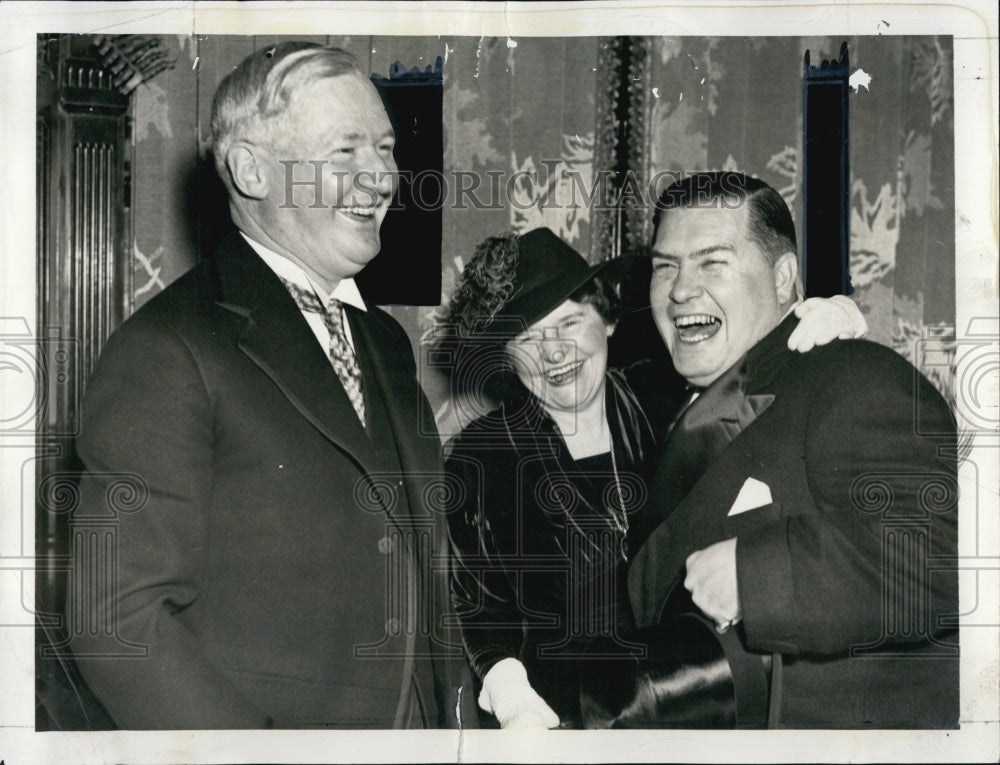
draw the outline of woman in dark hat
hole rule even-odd
[[[625,653],[636,648],[620,638],[631,626],[625,586],[630,527],[645,502],[644,477],[656,435],[663,433],[679,402],[664,394],[665,380],[649,380],[644,363],[624,369],[608,369],[608,341],[621,315],[621,303],[609,280],[628,259],[611,260],[594,266],[547,228],[488,239],[478,247],[452,297],[440,315],[433,343],[453,366],[452,390],[467,394],[459,399],[482,414],[469,423],[449,445],[446,468],[456,499],[448,519],[454,552],[452,590],[470,660],[483,685],[478,704],[504,727],[579,726],[578,675],[587,646],[597,638]],[[500,402],[487,414],[483,401]],[[644,387],[657,395],[636,396]]]

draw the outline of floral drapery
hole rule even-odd
[[[955,301],[954,250],[954,117],[952,99],[952,46],[950,37],[847,37],[853,73],[850,100],[850,269],[855,299],[871,326],[869,338],[894,348],[925,372],[946,396],[952,397],[952,362],[942,363],[942,354],[953,361]],[[665,171],[738,170],[763,178],[784,196],[801,232],[802,60],[807,49],[814,63],[836,58],[843,38],[828,37],[686,38],[641,38],[646,55],[630,75],[645,82],[645,124],[632,133],[642,146],[634,169],[648,180]],[[636,210],[627,229],[634,245],[650,238],[649,214]]]
[[[620,193],[624,170],[637,185],[632,196],[649,202],[649,190],[640,187],[662,170],[738,169],[761,177],[780,191],[801,222],[802,58],[809,49],[813,62],[836,57],[843,37],[713,37],[629,38],[630,54],[623,60],[620,38],[518,38],[321,36],[309,39],[341,45],[359,56],[374,71],[385,75],[394,61],[421,68],[442,56],[444,76],[444,165],[447,188],[442,231],[443,294],[446,299],[477,242],[500,231],[547,225],[595,261],[648,239],[651,210],[633,200],[619,210],[600,184]],[[850,97],[851,269],[856,300],[869,319],[872,340],[891,346],[921,367],[947,394],[951,391],[951,358],[954,348],[954,158],[951,38],[881,36],[847,38],[852,69],[863,70]],[[136,91],[135,300],[139,305],[193,264],[199,253],[199,175],[192,170],[207,159],[209,106],[217,83],[247,53],[280,37],[179,36],[165,41],[180,65]],[[434,309],[393,307],[416,345]],[[447,398],[443,379],[426,368],[423,379],[435,404]],[[925,362],[928,348],[937,350],[934,364]],[[629,108],[622,112],[624,88]]]

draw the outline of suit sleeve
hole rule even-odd
[[[805,428],[804,459],[811,505],[785,508],[784,518],[737,536],[737,574],[748,647],[768,652],[830,654],[844,652],[855,646],[918,641],[942,631],[939,616],[957,613],[957,587],[954,572],[934,570],[934,558],[944,562],[957,551],[957,494],[955,461],[938,456],[938,445],[954,447],[954,422],[946,403],[926,379],[891,351],[869,343],[844,345],[836,350],[825,351],[824,382],[813,376],[814,395]],[[915,416],[919,410],[922,433],[936,433],[937,437],[917,433]],[[905,628],[891,630],[884,626],[894,622]]]
[[[76,551],[73,571],[78,585],[69,587],[69,624],[78,637],[72,644],[85,678],[121,728],[164,729],[267,727],[271,723],[251,699],[245,697],[205,659],[202,647],[185,625],[184,611],[199,597],[206,546],[206,517],[212,496],[213,434],[211,403],[195,359],[185,342],[174,333],[139,317],[125,325],[111,338],[88,385],[78,450],[86,470],[81,481],[81,507],[77,517],[113,519],[116,555],[96,556],[85,548]],[[126,511],[115,507],[110,485],[122,478],[134,484],[145,502]],[[97,565],[107,566],[107,575],[90,580],[83,576]],[[85,597],[80,589],[83,581],[93,581],[93,591]],[[134,656],[135,646],[146,647],[146,656]]]
[[[518,658],[523,637],[522,615],[517,606],[517,596],[501,563],[497,559],[499,551],[494,543],[483,504],[491,499],[486,490],[487,470],[491,475],[504,472],[495,465],[488,466],[483,458],[485,452],[464,452],[459,448],[454,450],[446,465],[448,477],[462,485],[463,504],[448,516],[452,551],[452,600],[462,627],[463,640],[473,668],[481,679],[498,661],[509,657]]]

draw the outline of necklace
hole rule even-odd
[[[619,476],[615,454],[613,438],[609,432],[609,443],[613,475],[621,516],[619,517],[614,507],[609,508],[613,522],[620,535],[620,551],[623,561],[627,562],[627,535],[629,528],[626,506]]]

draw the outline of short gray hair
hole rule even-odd
[[[220,83],[213,100],[211,119],[212,147],[216,169],[228,189],[232,188],[226,165],[226,155],[233,142],[241,139],[267,141],[269,137],[268,124],[283,115],[294,91],[320,79],[354,73],[365,78],[369,77],[354,56],[343,49],[307,42],[293,41],[261,49],[248,56]]]

